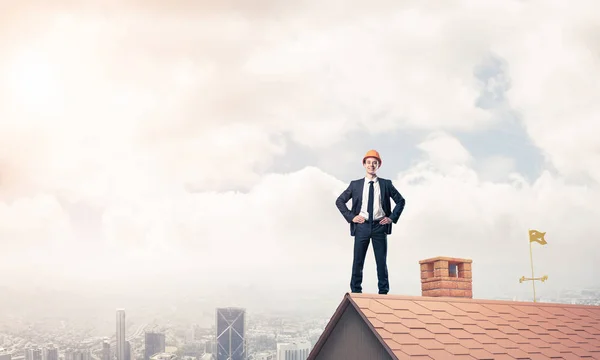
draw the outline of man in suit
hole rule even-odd
[[[382,163],[381,157],[377,151],[370,149],[363,158],[363,166],[366,171],[366,177],[351,181],[347,189],[340,194],[336,201],[336,205],[343,216],[350,225],[350,234],[355,237],[352,271],[350,286],[353,293],[362,293],[363,268],[370,240],[372,239],[377,269],[379,294],[387,294],[389,290],[389,285],[387,263],[387,235],[391,234],[392,224],[397,222],[405,206],[405,200],[393,185],[391,180],[380,178],[376,174]],[[348,209],[346,204],[352,198],[352,208]],[[394,200],[395,206],[392,211],[390,199]]]

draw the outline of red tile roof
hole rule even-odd
[[[600,359],[600,307],[594,306],[547,303],[519,302],[439,297],[416,297],[368,294],[347,294],[315,347],[313,354],[323,345],[345,306],[345,301],[354,306],[393,358],[444,359],[586,359]]]

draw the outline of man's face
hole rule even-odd
[[[365,161],[364,166],[368,174],[373,175],[375,175],[379,167],[379,163],[377,159],[373,158],[367,158]]]

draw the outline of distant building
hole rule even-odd
[[[212,340],[209,340],[205,342],[205,353],[211,354],[216,353],[216,342]]]
[[[11,353],[6,352],[3,348],[1,351],[0,349],[0,360],[12,360],[12,356]]]
[[[65,360],[92,360],[92,358],[91,353],[89,349],[68,349],[66,350],[65,351]]]
[[[275,354],[269,353],[260,353],[254,355],[253,360],[277,360],[277,356]]]
[[[150,360],[177,360],[177,355],[172,353],[157,353],[159,354],[155,354],[150,357]]]
[[[126,341],[125,344],[125,360],[135,360],[135,358],[132,346],[131,345],[130,341]]]
[[[117,360],[128,360],[126,354],[126,324],[125,309],[118,309],[116,315],[116,356]]]
[[[230,307],[228,308],[216,308],[216,349],[215,360],[247,360],[245,331],[246,327],[245,317],[246,313],[245,309]]]
[[[306,360],[310,352],[311,348],[311,343],[307,341],[300,341],[302,342],[284,343],[277,343],[277,360]]]
[[[58,354],[58,350],[57,348],[53,346],[48,346],[50,347],[45,347],[42,352],[42,359],[45,360],[59,360]]]
[[[41,349],[37,347],[33,347],[31,348],[27,348],[25,351],[25,360],[42,360],[42,349]]]
[[[111,357],[111,349],[110,344],[108,341],[104,341],[102,347],[102,359],[100,360],[112,360]]]
[[[144,356],[144,360],[149,360],[152,355],[159,353],[164,353],[166,348],[165,341],[165,334],[161,333],[149,332],[145,332],[145,343]]]

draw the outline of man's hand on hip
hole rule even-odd
[[[363,223],[365,222],[365,218],[359,215],[356,216],[351,220],[355,223]]]
[[[389,217],[385,217],[380,220],[379,224],[383,225],[387,224],[392,223],[392,221]]]

